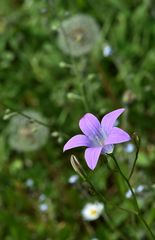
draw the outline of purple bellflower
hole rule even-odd
[[[105,115],[102,119],[101,124],[99,121],[94,115],[90,113],[86,113],[80,120],[79,122],[79,126],[83,134],[80,134],[73,137],[65,144],[63,151],[65,151],[74,148],[84,146],[88,148],[85,151],[85,159],[88,166],[91,170],[94,170],[97,164],[100,154],[108,154],[112,153],[114,148],[114,144],[117,144],[129,141],[131,139],[128,133],[117,127],[115,127],[115,123],[117,119],[117,118],[126,110],[122,108],[113,111]]]

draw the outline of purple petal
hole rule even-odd
[[[102,153],[105,154],[109,154],[113,152],[114,146],[115,145],[110,144],[109,145],[105,145],[102,149]]]
[[[118,109],[111,112],[105,115],[102,119],[101,123],[102,127],[107,134],[109,134],[113,126],[114,126],[115,122],[117,119],[125,110],[124,108],[120,108],[122,109]]]
[[[90,142],[87,136],[80,134],[78,135],[77,135],[71,138],[64,146],[63,151],[67,151],[66,150],[78,147],[84,146],[88,147],[90,146]]]
[[[81,118],[79,123],[80,129],[81,129],[83,133],[89,137],[95,136],[97,136],[95,135],[100,136],[101,132],[100,133],[101,125],[99,121],[93,114],[89,113],[88,113],[86,114]]]
[[[131,139],[129,135],[127,134],[129,133],[127,133],[121,129],[116,127],[115,127],[113,128],[112,129],[112,130],[110,134],[107,138],[104,143],[105,145],[112,144],[116,144],[129,141]]]
[[[100,155],[102,150],[102,147],[96,147],[92,148],[87,148],[85,152],[85,159],[89,168],[92,170],[94,170],[94,169],[96,166]]]

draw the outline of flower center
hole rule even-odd
[[[81,43],[85,41],[85,33],[83,29],[82,28],[78,28],[73,30],[72,31],[70,34],[71,38],[75,41],[79,43],[81,42]]]
[[[104,142],[106,138],[107,137],[105,132],[104,132],[102,128],[100,129],[99,129],[98,133],[90,137],[89,137],[91,141],[93,146],[98,147],[98,146],[101,147],[102,146],[103,147],[104,146]]]
[[[97,136],[95,136],[95,140],[97,141],[98,145],[103,146],[104,144],[104,138]]]
[[[96,216],[97,212],[95,209],[91,209],[90,211],[90,215],[95,216]]]

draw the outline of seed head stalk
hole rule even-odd
[[[88,104],[85,92],[84,85],[81,80],[82,80],[82,71],[79,71],[79,70],[76,64],[74,57],[70,54],[69,57],[70,55],[70,59],[72,66],[72,70],[74,74],[79,85],[79,91],[81,95],[81,97],[85,111],[88,112],[89,110]],[[60,23],[60,28],[62,31],[64,35],[66,41],[66,45],[67,45],[69,51],[71,52],[70,45],[68,41],[67,35],[65,30],[61,24]]]

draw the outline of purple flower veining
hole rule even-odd
[[[76,135],[69,140],[65,145],[63,151],[65,151],[74,148],[84,146],[88,148],[85,151],[85,159],[88,166],[93,171],[97,164],[100,154],[108,154],[112,153],[114,148],[114,144],[117,144],[129,141],[131,139],[128,133],[117,127],[115,127],[115,123],[117,119],[117,118],[126,110],[122,108],[113,111],[105,115],[102,119],[101,124],[99,121],[94,115],[90,113],[86,113],[80,120],[79,122],[79,126],[83,134],[80,134]]]

